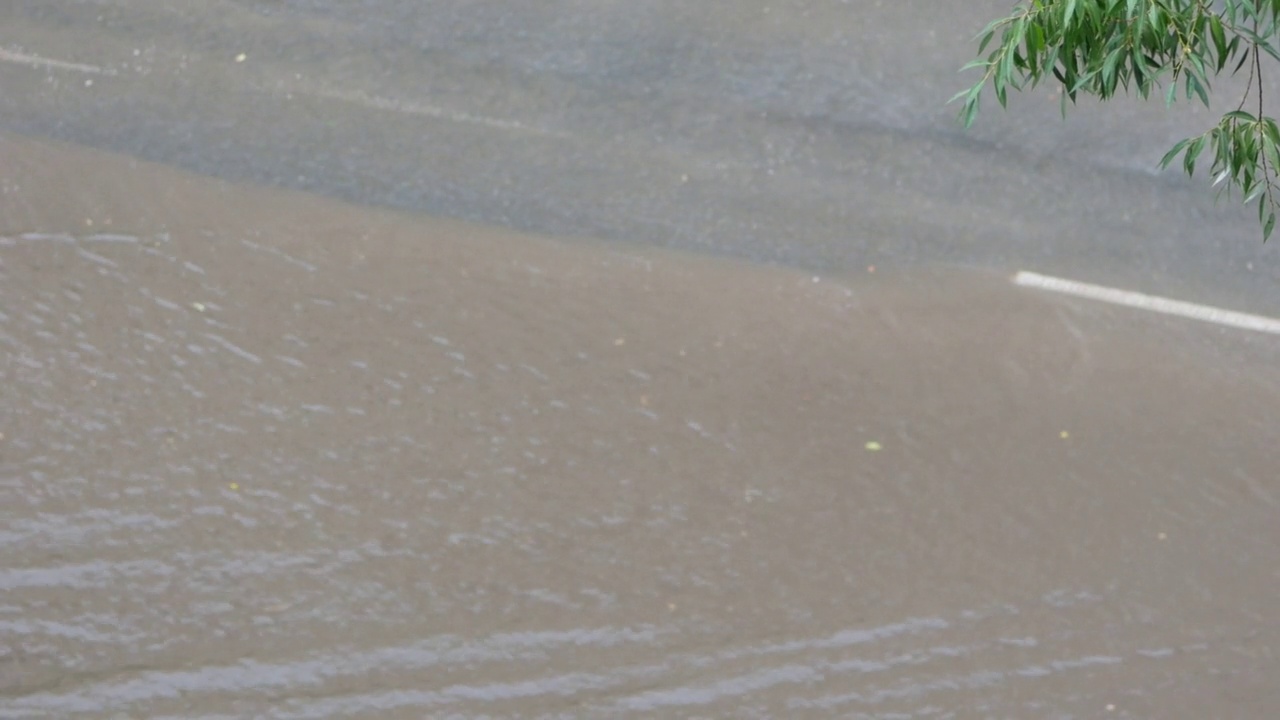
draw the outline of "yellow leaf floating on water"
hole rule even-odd
[[[868,441],[865,445],[866,450],[874,452],[882,449],[881,443],[874,441]]]
[[[1069,439],[1070,436],[1068,431],[1064,430],[1060,432],[1060,437],[1063,439]]]

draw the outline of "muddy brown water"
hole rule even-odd
[[[1280,445],[1280,380],[1267,339],[1017,290],[1003,276],[938,268],[829,277],[658,250],[536,237],[203,179],[117,156],[0,134],[0,718],[840,717],[1261,718],[1280,709]]]

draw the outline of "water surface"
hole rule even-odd
[[[1003,275],[941,268],[825,276],[630,246],[542,238],[201,178],[121,157],[0,134],[0,717],[299,718],[544,717],[1263,717],[1280,707],[1277,444],[1280,380],[1269,339],[1014,289]]]

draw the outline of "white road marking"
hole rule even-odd
[[[94,75],[116,75],[115,71],[109,68],[48,58],[7,48],[0,47],[0,62],[6,62],[30,67],[70,71]]]
[[[1048,276],[1021,270],[1011,279],[1016,285],[1035,288],[1135,308],[1237,328],[1280,335],[1280,319],[1238,312],[1187,302]]]
[[[562,134],[534,127],[515,121],[466,113],[423,103],[367,94],[359,91],[355,92],[304,85],[295,88],[294,92],[332,100],[346,102],[377,110],[397,112],[427,117],[460,124],[467,124],[550,137],[563,137]]]
[[[468,124],[496,129],[550,137],[567,137],[563,134],[527,125],[517,121],[468,113],[425,103],[374,95],[359,91],[349,91],[303,84],[290,89],[292,92],[350,103],[373,109],[427,117],[459,124]],[[116,69],[49,58],[29,53],[13,48],[0,46],[0,61],[28,67],[76,72],[93,75],[114,76],[118,74]],[[235,58],[238,63],[245,58],[244,54]]]

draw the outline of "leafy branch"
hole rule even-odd
[[[1184,172],[1194,176],[1197,160],[1208,151],[1213,184],[1230,197],[1238,189],[1244,204],[1257,203],[1264,241],[1272,234],[1280,204],[1280,127],[1264,111],[1263,54],[1279,62],[1280,0],[1025,0],[1017,4],[1009,16],[992,21],[979,35],[979,57],[963,69],[983,68],[983,77],[969,89],[957,93],[950,102],[961,101],[960,117],[967,129],[975,121],[984,89],[990,84],[1000,105],[1006,108],[1008,91],[1034,87],[1051,76],[1062,88],[1062,111],[1082,93],[1107,101],[1120,92],[1135,92],[1144,100],[1163,87],[1166,105],[1173,104],[1181,88],[1187,100],[1197,99],[1208,108],[1211,80],[1230,67],[1233,75],[1248,66],[1248,82],[1238,106],[1203,134],[1180,141],[1161,159],[1160,168],[1168,167],[1181,153]]]

